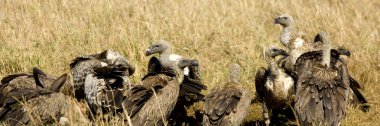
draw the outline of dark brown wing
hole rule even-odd
[[[310,124],[313,122],[321,122],[328,125],[337,125],[344,116],[346,112],[348,87],[349,85],[347,70],[345,65],[341,65],[340,68],[336,68],[334,64],[332,68],[327,68],[320,66],[321,56],[321,52],[309,52],[304,54],[298,59],[295,67],[298,76],[296,97],[295,102],[295,108],[301,122],[301,125],[305,125]]]
[[[169,117],[169,124],[172,125],[184,125],[188,124],[189,125],[198,125],[195,123],[197,123],[195,119],[191,117],[188,116],[187,113],[186,107],[188,107],[199,101],[204,100],[204,95],[200,92],[203,90],[207,90],[207,86],[201,83],[200,80],[200,74],[199,67],[197,66],[190,66],[189,69],[189,75],[187,76],[185,75],[183,80],[181,84],[180,83],[180,88],[178,100],[175,107]]]
[[[149,76],[145,78],[142,82],[142,85],[137,85],[133,86],[131,90],[127,92],[126,97],[127,98],[123,101],[123,105],[124,109],[126,109],[129,114],[131,118],[136,115],[145,104],[151,97],[153,94],[153,90],[156,92],[158,92],[167,85],[170,80],[169,77],[164,74],[158,74],[154,76]]]
[[[256,98],[260,101],[258,102],[262,102],[263,101],[264,93],[264,86],[266,82],[268,75],[269,77],[269,72],[263,67],[262,67],[258,69],[256,73],[255,81],[256,93]]]
[[[130,117],[133,118],[140,110],[151,97],[153,94],[153,90],[150,88],[146,86],[140,85],[134,85],[131,90],[127,93],[126,98],[123,102],[123,106],[125,110],[126,109]]]
[[[205,97],[201,92],[202,90],[206,90],[207,88],[207,86],[206,86],[200,82],[189,77],[190,76],[185,76],[184,79],[180,85],[179,102],[183,103],[182,104],[182,105],[189,106],[196,102],[201,101],[199,100],[204,100],[204,96]]]
[[[223,119],[226,116],[233,112],[237,112],[237,106],[240,100],[242,95],[242,91],[241,90],[237,88],[229,87],[230,88],[225,88],[219,91],[210,93],[210,94],[206,96],[205,101],[205,115],[203,116],[208,116],[209,122],[210,123],[214,125],[218,125]]]
[[[354,100],[360,104],[361,104],[360,107],[360,109],[364,112],[368,112],[370,107],[368,104],[368,102],[364,96],[359,90],[359,88],[355,86],[351,80],[352,79],[350,76],[350,87],[352,90],[354,94],[354,98],[355,96]]]
[[[362,88],[358,81],[354,79],[354,78],[350,76],[349,80],[350,78],[350,87],[352,84],[352,87],[355,87],[359,89],[363,89]]]
[[[162,68],[162,67],[159,61],[156,57],[152,57],[149,61],[148,66],[147,75],[146,75],[141,79],[143,80],[147,77],[155,75],[161,72]]]
[[[8,83],[14,79],[21,76],[27,76],[32,77],[32,74],[28,73],[19,73],[17,74],[9,75],[5,77],[1,80],[1,84],[5,84]]]
[[[33,98],[37,97],[41,95],[53,93],[49,91],[41,89],[23,88],[24,89],[16,89],[10,90],[12,91],[7,94],[1,94],[4,96],[0,97],[0,106],[1,104],[0,113],[0,117],[2,120],[5,116],[5,119],[12,118],[16,119],[20,119],[24,118],[22,114],[24,112],[19,113],[19,112],[21,108],[17,108],[21,106],[20,102],[26,101]]]

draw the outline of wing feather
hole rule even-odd
[[[338,124],[346,112],[348,87],[349,83],[348,79],[344,79],[348,76],[346,69],[342,68],[347,66],[343,65],[339,68],[332,64],[333,68],[325,68],[319,64],[322,55],[321,51],[315,51],[313,52],[309,52],[302,55],[300,57],[297,61],[295,67],[299,79],[296,85],[301,85],[303,86],[298,86],[297,91],[295,108],[300,118],[303,125],[311,124],[316,122],[320,122],[324,124],[333,125]]]
[[[231,87],[229,88],[225,88],[221,90],[210,93],[205,99],[206,103],[205,104],[205,116],[208,116],[210,123],[214,125],[218,125],[223,119],[226,116],[233,112],[237,112],[237,106],[240,100],[242,95],[242,91],[240,89]]]

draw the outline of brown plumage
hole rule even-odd
[[[350,93],[349,93],[351,100],[349,101],[355,105],[359,105],[361,110],[365,112],[369,111],[370,105],[369,107],[368,102],[360,90],[361,88],[360,84],[350,75],[348,74],[350,81]],[[351,56],[350,51],[347,50],[343,48],[339,48],[337,49],[331,49],[331,60],[332,64],[345,64],[347,67],[347,64],[343,58],[341,57],[342,55],[347,56]],[[290,75],[296,80],[297,80],[297,76],[295,72],[294,67],[290,60],[291,59],[287,57],[285,58],[279,62],[279,66],[284,69],[286,73]],[[317,51],[323,49],[322,37],[321,34],[317,34],[314,39],[315,44],[311,47]]]
[[[134,73],[135,69],[134,65],[129,62],[126,58],[117,52],[112,50],[106,50],[98,54],[89,55],[78,57],[72,61],[70,65],[71,73],[73,77],[74,85],[75,95],[77,99],[84,99],[85,97],[84,84],[85,86],[85,80],[88,75],[91,74],[98,76],[99,75],[106,76],[111,74],[112,75],[116,75],[114,74],[121,76],[124,80],[123,84],[124,82],[125,87],[130,87],[131,84],[128,78],[128,76],[132,75]]]
[[[276,60],[276,57],[280,55],[284,56],[288,56],[285,50],[274,48],[273,47],[266,50],[264,54],[264,58],[268,65],[268,69],[261,68],[257,71],[255,81],[256,88],[256,92],[258,99],[262,99],[263,117],[267,125],[269,125],[272,117],[278,116],[274,113],[280,112],[290,107],[290,106],[294,99],[294,87],[295,83],[293,78],[286,73],[285,73],[284,69],[279,67],[277,63],[283,59]]]
[[[185,75],[183,80],[180,85],[179,97],[175,107],[169,117],[169,124],[172,125],[178,126],[185,125],[192,125],[190,126],[197,125],[201,125],[201,121],[196,121],[198,120],[194,117],[190,116],[187,115],[187,108],[188,108],[195,103],[205,99],[204,98],[205,96],[200,92],[203,90],[207,90],[207,86],[201,83],[200,75],[199,66],[190,66],[189,69],[189,75]]]
[[[91,109],[93,113],[98,114],[102,112],[104,113],[111,112],[117,112],[122,111],[121,104],[124,98],[123,94],[124,90],[130,89],[131,83],[128,77],[134,73],[135,69],[134,65],[129,62],[126,58],[117,52],[112,50],[106,50],[101,53],[97,54],[84,56],[74,59],[70,66],[73,77],[74,83],[75,95],[77,99],[85,99]]]
[[[167,123],[168,116],[174,108],[179,94],[179,83],[175,75],[176,72],[168,71],[162,68],[160,63],[156,57],[152,57],[149,63],[148,68],[148,74],[142,79],[141,85],[137,85],[133,86],[131,90],[127,92],[126,97],[123,103],[123,107],[125,112],[127,112],[131,119],[132,124],[137,126],[148,125],[163,125]],[[191,62],[187,62],[182,65],[185,66],[189,66],[193,64]],[[181,65],[184,62],[180,62]]]
[[[30,87],[19,87],[17,88],[11,87],[11,83],[6,83],[1,86],[2,91],[6,90],[10,92],[2,92],[0,99],[1,108],[0,109],[0,119],[7,122],[11,125],[18,125],[23,124],[32,125],[38,125],[52,123],[58,121],[64,121],[60,123],[66,124],[68,123],[66,117],[63,116],[67,113],[69,104],[70,97],[66,96],[62,93],[58,93],[63,84],[65,84],[67,78],[67,74],[62,75],[62,76],[50,83],[44,83],[51,86],[48,88],[41,85],[43,79],[46,74],[42,73],[38,73],[34,72],[35,80],[34,84],[38,86],[38,88]],[[28,81],[24,83],[19,81],[19,84],[28,84],[33,83]],[[12,83],[12,80],[8,81]]]
[[[38,77],[38,78],[44,87],[49,88],[54,80],[57,78],[55,77],[49,76],[47,75],[37,68],[33,68],[33,72],[31,73],[21,73],[10,75],[7,76],[2,79],[1,82],[2,85],[6,84],[8,89],[10,90],[16,88],[35,88],[39,87],[36,85],[35,79],[37,75]]]
[[[345,117],[348,98],[349,82],[349,78],[346,65],[338,63],[331,58],[330,52],[331,48],[327,33],[320,33],[323,38],[323,51],[312,51],[301,55],[298,59],[295,65],[295,69],[298,78],[297,83],[297,87],[295,103],[295,109],[298,115],[301,125],[321,124],[326,125],[339,125],[342,118]]]
[[[202,122],[204,126],[217,125],[225,126],[236,125],[240,125],[246,116],[247,112],[250,102],[250,93],[248,89],[244,89],[240,83],[239,79],[240,77],[240,68],[238,64],[233,64],[230,68],[230,80],[222,86],[214,88],[205,98],[204,111],[203,122]]]

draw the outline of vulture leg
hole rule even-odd
[[[270,122],[270,115],[271,113],[266,104],[264,100],[262,103],[262,108],[263,114],[262,112],[263,116],[264,120],[265,120],[265,124],[268,126],[269,126]]]

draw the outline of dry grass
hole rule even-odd
[[[343,125],[379,125],[380,101],[376,98],[380,96],[378,92],[380,88],[379,84],[380,57],[377,51],[380,47],[380,1],[366,0],[338,1],[334,0],[326,1],[304,1],[300,0],[288,1],[279,1],[271,0],[267,1],[235,0],[224,1],[204,0],[165,1],[159,0],[140,1],[128,0],[115,0],[111,1],[103,0],[61,0],[57,1],[45,0],[0,0],[0,77],[17,72],[31,71],[32,66],[40,67],[48,73],[52,73],[57,76],[69,70],[68,64],[74,57],[86,54],[90,54],[107,49],[112,49],[121,52],[137,66],[137,70],[132,78],[133,82],[139,82],[146,70],[148,58],[144,56],[145,49],[153,42],[160,39],[164,39],[173,43],[175,53],[198,59],[200,62],[203,81],[210,89],[227,78],[228,65],[235,62],[239,63],[243,69],[243,84],[254,92],[254,75],[257,68],[265,65],[261,55],[264,47],[274,45],[282,47],[279,42],[280,27],[272,23],[274,17],[287,12],[294,17],[299,28],[306,32],[311,37],[320,31],[326,31],[330,33],[335,47],[342,46],[352,51],[353,55],[350,59],[350,72],[365,86],[364,93],[372,104],[371,112],[365,113],[351,107],[347,116],[344,120]],[[261,118],[261,108],[253,105],[249,119],[256,120]],[[98,125],[106,125],[104,122]]]

